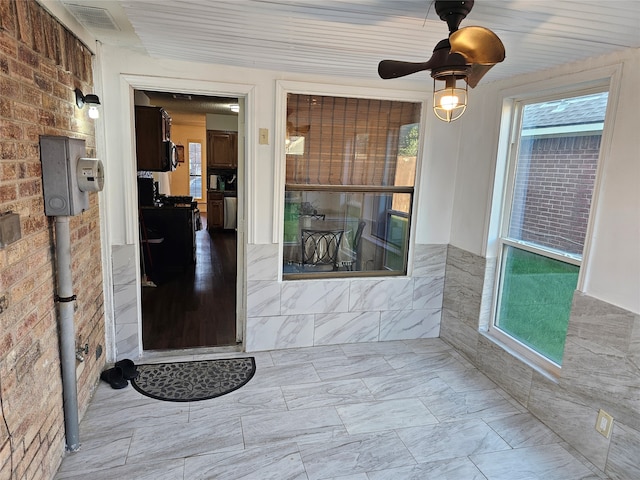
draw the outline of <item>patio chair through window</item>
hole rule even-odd
[[[337,259],[344,230],[319,230],[301,229],[301,243],[302,271],[332,271],[338,269]]]

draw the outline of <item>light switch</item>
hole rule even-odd
[[[259,131],[259,144],[263,145],[267,145],[269,144],[268,137],[268,129],[264,128],[260,128]]]

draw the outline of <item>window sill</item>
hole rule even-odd
[[[537,353],[525,346],[508,337],[504,334],[491,329],[492,330],[480,330],[479,333],[489,341],[503,350],[507,353],[550,381],[557,384],[561,376],[561,367],[543,357]]]
[[[294,273],[288,272],[283,272],[282,277],[283,281],[302,280],[318,280],[349,279],[355,279],[360,278],[369,279],[374,277],[380,279],[400,277],[407,277],[406,273],[402,272],[385,272],[379,271],[338,271],[316,272],[298,272]]]

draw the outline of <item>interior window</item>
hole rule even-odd
[[[322,276],[379,275],[406,275],[409,236],[420,128],[421,103],[371,99],[293,94],[287,95],[286,179],[284,200],[283,265],[283,278],[288,279]]]
[[[188,142],[189,166],[189,183],[190,195],[195,199],[201,199],[203,195],[202,192],[202,145],[198,142]]]
[[[576,290],[588,225],[608,96],[606,91],[537,102],[520,102],[516,107],[517,134],[511,143],[516,149],[507,184],[508,199],[503,208],[503,230],[500,238],[499,273],[492,331],[515,348],[533,352],[556,367],[561,367],[573,295]]]

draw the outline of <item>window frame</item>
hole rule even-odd
[[[614,117],[613,106],[617,91],[615,77],[619,77],[618,69],[614,69],[609,75],[587,82],[563,85],[550,91],[504,96],[497,164],[493,191],[502,191],[499,201],[493,204],[491,216],[498,219],[494,227],[494,236],[489,226],[489,242],[496,260],[494,278],[491,284],[491,303],[490,314],[485,325],[487,335],[495,340],[507,350],[520,357],[542,373],[550,374],[552,378],[559,378],[562,366],[506,333],[496,326],[500,296],[504,280],[503,271],[503,262],[505,245],[580,267],[575,291],[584,292],[593,227],[597,214],[597,205],[601,180],[601,173],[610,144],[611,130],[610,119]],[[541,103],[603,92],[608,92],[604,124],[602,129],[601,140],[582,255],[576,255],[536,245],[526,241],[517,240],[509,237],[509,231],[521,137],[523,110],[526,105]]]
[[[186,143],[187,143],[187,152],[189,175],[189,194],[191,194],[191,191],[190,187],[192,178],[196,178],[199,176],[201,181],[201,186],[200,197],[193,196],[193,200],[201,200],[205,198],[205,191],[206,191],[203,173],[203,171],[206,171],[206,159],[204,159],[203,150],[204,150],[203,143],[201,139],[188,139]],[[192,175],[191,171],[192,167],[191,162],[191,144],[198,144],[200,147],[200,174],[198,175]],[[203,161],[204,163],[204,169],[203,166]]]
[[[415,241],[415,226],[416,222],[415,207],[418,203],[420,182],[426,131],[428,99],[423,92],[407,90],[397,90],[330,84],[323,84],[282,80],[277,80],[276,85],[276,102],[275,147],[276,173],[274,195],[273,241],[279,245],[278,264],[278,281],[290,281],[314,279],[321,280],[334,280],[342,277],[357,278],[372,278],[409,277],[412,271],[412,254]],[[419,135],[422,140],[418,147],[416,162],[414,186],[410,187],[412,198],[410,208],[409,235],[406,254],[406,272],[391,272],[383,275],[379,271],[365,272],[334,272],[330,276],[319,274],[297,274],[292,278],[283,273],[284,249],[284,213],[286,177],[286,144],[285,146],[287,99],[288,94],[313,95],[383,100],[419,103],[421,108],[419,120]],[[407,193],[407,187],[384,187],[398,189],[398,193]],[[345,192],[358,190],[357,186],[344,186]],[[299,190],[313,190],[316,185],[305,185]],[[375,191],[375,187],[366,190]]]

